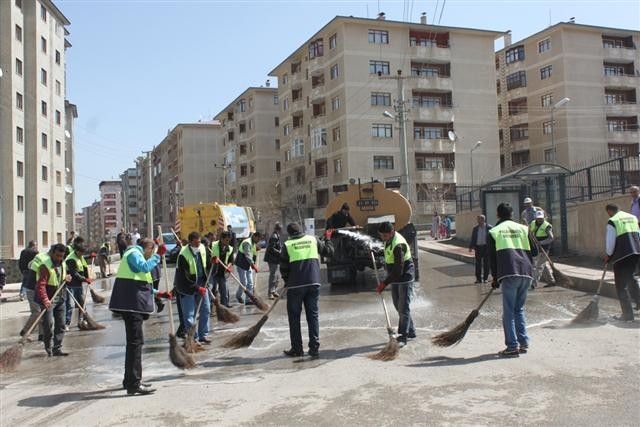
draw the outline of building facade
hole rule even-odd
[[[69,224],[73,223],[73,201],[66,197],[65,188],[73,174],[72,162],[66,164],[67,154],[72,152],[72,123],[65,100],[65,53],[70,44],[65,37],[69,34],[65,28],[71,23],[50,0],[7,0],[0,3],[0,85],[0,258],[16,258],[29,240],[36,240],[41,249],[58,242],[65,243]],[[66,126],[70,136],[64,135]]]
[[[97,236],[109,241],[114,242],[117,235],[123,227],[122,202],[122,185],[121,181],[103,181],[99,183],[100,200],[99,203],[99,208],[102,236]]]
[[[471,29],[428,25],[425,18],[419,23],[411,23],[337,16],[271,71],[270,75],[278,78],[278,93],[280,110],[281,200],[285,221],[314,217],[322,221],[326,204],[343,185],[360,180],[398,181],[401,171],[400,145],[394,106],[404,107],[411,201],[417,223],[429,222],[434,211],[454,215],[456,187],[471,185],[470,150],[480,140],[483,146],[473,153],[476,184],[499,176],[497,110],[491,103],[497,99],[494,72],[494,40],[504,33]],[[458,135],[457,141],[451,142],[447,137],[451,129]],[[401,96],[397,76],[403,77]]]
[[[640,41],[640,32],[620,29],[582,25],[571,22],[561,22],[516,43],[511,43],[510,36],[505,38],[505,47],[496,53],[495,60],[499,105],[501,161],[502,172],[506,173],[531,163],[556,163],[570,168],[610,158],[639,153],[637,92],[640,85],[639,70],[640,54],[636,47]]]
[[[252,207],[258,228],[267,231],[272,228],[273,223],[281,220],[280,189],[278,182],[281,168],[280,151],[279,99],[277,88],[265,87],[250,87],[214,117],[222,124],[223,130],[219,143],[222,156],[222,163],[216,165],[218,176],[216,183],[218,189],[222,190],[216,198],[219,203],[228,202]]]
[[[137,230],[141,232],[139,216],[139,195],[138,191],[139,183],[138,168],[128,168],[120,175],[122,188],[122,204],[123,226],[129,233]]]

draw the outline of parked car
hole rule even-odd
[[[168,263],[173,263],[177,262],[177,258],[179,253],[181,249],[181,245],[178,245],[175,237],[170,231],[169,233],[163,233],[162,235],[164,244],[165,244],[167,249],[166,258]]]

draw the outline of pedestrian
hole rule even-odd
[[[30,310],[30,316],[20,332],[20,336],[24,337],[26,332],[38,318],[42,309],[41,305],[36,300],[36,275],[45,259],[52,255],[51,248],[48,253],[46,252],[38,253],[31,261],[28,265],[28,271],[25,277],[24,284],[26,295]],[[43,331],[42,324],[40,322],[38,340],[43,341]]]
[[[6,270],[4,265],[4,261],[0,260],[0,296],[2,295],[2,291],[4,287],[6,284]]]
[[[432,217],[432,224],[431,233],[434,240],[439,240],[440,238],[440,231],[441,219],[437,211],[434,211],[434,213]]]
[[[125,251],[127,250],[128,245],[125,238],[125,232],[123,227],[120,232],[117,234],[116,239],[116,245],[117,245],[121,261]],[[132,241],[132,242],[136,243],[138,239]]]
[[[40,310],[47,310],[42,318],[43,338],[45,350],[48,356],[68,356],[69,353],[62,351],[62,344],[65,332],[65,302],[68,297],[63,289],[53,298],[54,295],[60,286],[65,286],[72,278],[67,275],[64,261],[64,255],[66,251],[66,245],[59,243],[53,245],[49,253],[43,258],[42,263],[36,273],[36,281],[35,302],[41,305]]]
[[[230,244],[234,251],[234,254],[238,249],[238,245],[236,233],[233,231],[233,227],[230,223],[228,226],[227,224],[227,231],[229,232],[230,236]]]
[[[201,238],[199,232],[191,232],[188,236],[188,245],[182,247],[177,260],[174,281],[175,288],[180,296],[180,302],[184,324],[184,328],[186,332],[195,324],[196,315],[196,309],[201,300],[199,316],[199,321],[195,338],[199,344],[208,344],[212,342],[208,335],[209,331],[210,302],[207,290],[207,273],[210,267],[211,259],[205,247],[201,242]]]
[[[300,225],[294,222],[286,226],[290,238],[283,244],[280,266],[281,275],[285,283],[287,295],[287,309],[290,337],[291,349],[283,351],[285,355],[291,357],[299,357],[304,355],[300,321],[302,309],[304,307],[308,328],[309,338],[308,354],[312,357],[319,357],[319,314],[318,305],[321,282],[320,271],[320,256],[330,256],[334,253],[330,240],[320,241],[315,237],[304,234]],[[332,233],[330,230],[328,235],[329,239]]]
[[[65,259],[65,264],[67,272],[71,276],[71,280],[68,285],[69,290],[75,299],[75,302],[68,296],[66,306],[65,331],[69,331],[69,327],[71,323],[74,308],[77,303],[84,307],[83,283],[91,284],[92,280],[89,276],[89,272],[88,265],[84,256],[86,249],[85,239],[79,236],[75,238],[72,246],[73,250]],[[83,318],[82,313],[79,307],[78,316],[78,326],[80,329]]]
[[[269,299],[273,299],[279,296],[277,292],[279,278],[278,273],[282,248],[282,241],[281,234],[282,228],[279,222],[274,223],[274,230],[268,240],[264,258],[264,261],[268,263],[269,268],[268,291],[268,295]]]
[[[134,228],[133,234],[132,232],[131,234],[131,238],[133,242],[137,242],[141,237],[141,236],[137,228]]]
[[[410,312],[410,304],[412,296],[415,270],[410,247],[405,238],[397,232],[392,224],[388,221],[380,224],[378,230],[381,239],[384,243],[384,256],[387,276],[376,288],[379,295],[387,286],[391,285],[392,300],[399,317],[397,342],[401,347],[407,344],[407,340],[416,338],[416,330]]]
[[[29,264],[35,257],[38,254],[36,241],[31,240],[33,241],[29,241],[27,247],[21,251],[18,264],[19,268],[22,273],[22,281],[20,291],[20,300],[22,301],[26,296],[26,289],[25,285],[30,279],[34,272],[29,269]]]
[[[212,261],[214,264],[211,281],[213,293],[219,292],[220,298],[220,304],[230,308],[228,285],[227,287],[227,276],[232,270],[234,259],[234,255],[233,248],[230,243],[231,237],[229,231],[221,231],[219,241],[214,241],[211,247]],[[227,267],[226,269],[219,264],[218,260],[222,261]]]
[[[631,186],[628,190],[632,198],[631,201],[631,205],[630,210],[631,214],[635,216],[638,221],[639,226],[640,224],[640,187],[636,186]]]
[[[487,283],[490,270],[489,267],[489,261],[487,243],[488,232],[491,230],[492,226],[486,223],[486,219],[485,215],[477,215],[477,224],[473,229],[469,248],[469,252],[475,252],[475,272],[476,280],[474,284]]]
[[[451,229],[452,221],[450,216],[445,216],[443,220],[443,224],[445,228],[445,236],[448,238],[452,237],[451,236]]]
[[[526,197],[523,201],[525,208],[521,215],[521,224],[528,226],[532,223],[531,222],[535,220],[535,213],[538,211],[542,211],[542,208],[533,205],[533,201],[530,197]]]
[[[640,229],[635,216],[620,210],[616,204],[608,204],[605,209],[609,217],[606,229],[606,244],[604,261],[613,264],[616,291],[621,305],[622,315],[616,318],[617,320],[634,321],[634,316],[631,300],[635,301],[636,305],[635,310],[640,310],[640,293],[633,275],[640,257]]]
[[[535,212],[535,220],[531,222],[529,228],[531,235],[533,235],[538,245],[548,254],[550,250],[552,242],[554,241],[552,226],[545,218],[544,211],[540,210]],[[541,276],[549,278],[550,282],[543,286],[546,288],[556,286],[554,278],[546,256],[540,250],[536,258],[534,268],[534,280],[532,286],[534,290]]]
[[[249,292],[253,293],[253,285],[252,268],[257,274],[259,271],[257,264],[257,244],[260,240],[262,236],[261,233],[256,231],[249,237],[243,240],[240,244],[235,261],[238,273],[239,279],[242,284]],[[240,304],[251,305],[255,305],[249,298],[243,299],[243,290],[239,285],[235,295],[237,300]]]
[[[148,384],[142,383],[142,348],[144,343],[143,328],[143,323],[154,310],[152,279],[151,272],[160,262],[161,258],[166,252],[166,248],[163,244],[158,247],[157,254],[154,254],[155,243],[149,238],[145,238],[140,241],[141,246],[134,245],[128,248],[125,252],[117,270],[109,305],[109,309],[120,314],[125,324],[126,338],[125,369],[123,383],[123,387],[129,395],[139,394],[143,395],[150,394],[156,391]]]
[[[327,219],[326,224],[326,229],[334,229],[343,228],[347,226],[355,226],[356,224],[354,219],[350,214],[350,205],[346,202],[342,204],[341,209],[334,213]]]
[[[107,265],[111,262],[109,261],[110,247],[109,243],[106,239],[101,246],[98,251],[98,261],[101,275],[102,279],[107,277]],[[109,268],[110,271],[110,265]]]
[[[501,357],[519,357],[519,354],[528,352],[530,342],[526,329],[526,320],[524,310],[528,291],[533,281],[533,270],[532,257],[537,254],[537,249],[531,238],[527,227],[512,220],[513,210],[509,203],[500,203],[497,208],[498,223],[489,231],[488,246],[492,277],[492,287],[496,289],[502,286],[503,317],[502,316],[506,348],[497,354]]]
[[[164,307],[164,303],[158,295],[159,287],[161,276],[161,267],[158,263],[151,271],[152,282],[152,286],[154,293],[154,301],[156,305],[156,309],[157,313],[162,312]]]
[[[66,246],[67,246],[65,257],[69,255],[73,250],[73,241],[75,240],[76,236],[75,230],[70,232],[70,236],[67,240]]]

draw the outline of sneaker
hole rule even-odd
[[[60,356],[64,357],[69,355],[69,353],[61,351],[62,350],[56,350],[58,351],[53,351],[52,355],[55,356]]]
[[[633,322],[634,320],[634,319],[633,315],[630,316],[626,316],[622,315],[620,316],[613,316],[613,319],[617,321],[629,322]]]
[[[300,357],[304,356],[304,352],[302,350],[298,351],[291,349],[283,351],[284,354],[289,357]]]
[[[242,299],[243,298],[237,297],[236,298],[238,302],[238,303],[243,304],[244,304],[244,300]]]
[[[554,283],[549,283],[545,285],[544,288],[554,287],[557,285]]]
[[[68,324],[66,324],[64,328],[65,333],[66,332],[69,332],[70,329]]]
[[[212,342],[211,338],[210,338],[207,336],[204,337],[198,340],[199,342],[200,343],[204,345],[210,345]]]
[[[528,351],[528,346],[525,346],[521,345],[520,347],[519,345],[518,352],[521,354],[526,354]]]
[[[408,339],[415,339],[416,337],[416,335],[414,331],[413,333],[409,333],[407,336]]]
[[[397,337],[396,336],[396,341],[398,344],[400,348],[401,348],[407,345],[407,337],[401,335]]]
[[[483,282],[481,280],[477,280],[473,283],[476,284],[480,284]]]
[[[45,351],[48,357],[51,357],[53,355],[51,349],[45,349]]]
[[[277,291],[273,291],[271,294],[274,298],[278,298],[279,296],[278,292]]]
[[[309,349],[308,354],[310,357],[314,358],[318,358],[319,356],[319,350],[317,349]]]
[[[508,349],[508,348],[499,352],[498,353],[499,357],[506,358],[515,358],[519,357],[519,351],[516,347],[516,349]]]

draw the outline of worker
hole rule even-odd
[[[234,253],[237,251],[238,247],[237,237],[235,231],[234,233],[233,228],[231,224],[227,225],[227,230],[229,233],[231,237],[230,238],[230,244],[234,251]]]
[[[281,258],[280,269],[285,284],[287,295],[287,310],[291,345],[291,349],[283,351],[285,355],[291,357],[300,357],[304,355],[300,322],[302,307],[304,306],[307,321],[309,336],[309,347],[308,354],[314,358],[319,356],[319,318],[318,305],[321,282],[320,271],[320,256],[332,256],[333,248],[330,241],[332,231],[328,231],[328,238],[323,242],[312,236],[304,234],[299,224],[293,222],[286,227],[290,238],[283,245]]]
[[[623,314],[615,319],[629,322],[634,320],[631,298],[636,302],[636,310],[640,309],[640,294],[633,275],[640,257],[640,230],[636,217],[620,210],[616,204],[608,204],[605,209],[609,217],[606,229],[606,244],[604,261],[613,265],[615,285]]]
[[[469,248],[469,252],[475,252],[475,273],[476,279],[475,284],[486,283],[489,275],[489,261],[487,245],[487,240],[488,232],[491,230],[492,226],[487,224],[485,215],[477,215],[477,224],[473,229]]]
[[[518,357],[522,353],[527,353],[529,346],[529,338],[527,334],[524,307],[528,291],[533,281],[533,270],[532,257],[537,255],[537,250],[527,227],[512,220],[513,210],[509,203],[500,203],[497,208],[498,223],[489,231],[488,246],[492,276],[492,287],[496,289],[502,286],[503,315],[502,317],[506,348],[497,354],[501,357]]]
[[[65,265],[63,261],[66,247],[63,243],[53,244],[50,251],[43,259],[36,273],[36,279],[35,302],[41,305],[41,310],[47,310],[42,319],[44,348],[48,356],[68,356],[68,353],[62,351],[62,344],[65,332],[65,303],[67,296],[65,290],[60,290],[54,299],[54,295],[60,286],[65,286],[72,278],[67,275]],[[51,342],[53,337],[53,348]]]
[[[211,247],[212,261],[214,265],[212,273],[212,293],[218,292],[220,297],[220,304],[230,308],[229,297],[229,293],[227,285],[227,276],[232,270],[234,259],[233,247],[231,245],[231,234],[227,231],[221,231],[219,241],[214,241]],[[219,260],[226,265],[226,268],[219,264]]]
[[[65,259],[65,265],[68,273],[71,277],[71,281],[68,285],[69,290],[75,299],[75,302],[71,297],[67,298],[66,308],[65,331],[68,331],[71,323],[74,308],[77,303],[84,307],[83,283],[91,284],[92,280],[89,276],[89,271],[87,263],[83,255],[86,250],[85,239],[79,236],[75,238],[72,246],[73,250]],[[82,313],[79,308],[78,317],[78,326],[80,329],[82,322]]]
[[[381,239],[384,243],[384,254],[387,276],[377,287],[378,294],[382,293],[387,286],[391,284],[392,301],[399,315],[398,334],[396,340],[401,347],[406,345],[408,340],[416,337],[415,327],[410,312],[410,304],[412,296],[415,273],[415,269],[410,248],[406,240],[394,227],[389,221],[379,224],[378,231]]]
[[[209,270],[211,259],[205,247],[201,242],[201,235],[195,231],[188,234],[188,244],[181,249],[177,260],[174,281],[175,288],[180,297],[180,302],[184,324],[184,328],[187,333],[196,320],[196,309],[200,304],[199,321],[195,340],[200,344],[208,344],[212,342],[208,335],[209,331],[210,302],[207,290],[207,274]]]
[[[542,210],[542,208],[533,205],[533,201],[530,197],[526,197],[523,201],[525,208],[521,215],[521,224],[528,226],[531,222],[535,220],[535,213]]]
[[[109,272],[110,270],[110,262],[109,258],[110,250],[110,244],[106,239],[101,246],[98,251],[98,261],[101,275],[102,279],[107,277],[107,266],[109,263]]]
[[[109,305],[110,310],[120,313],[125,324],[126,338],[125,369],[123,383],[123,387],[129,395],[139,394],[144,395],[153,393],[155,389],[151,388],[149,384],[142,383],[142,348],[144,343],[143,328],[143,321],[148,319],[150,314],[154,312],[154,307],[151,272],[155,266],[159,264],[162,256],[166,253],[166,248],[163,244],[158,247],[157,254],[154,254],[154,241],[148,238],[142,238],[140,246],[136,245],[130,246],[124,253],[117,272]]]
[[[541,249],[548,254],[552,243],[554,241],[554,237],[551,224],[546,220],[544,211],[539,210],[535,212],[535,220],[530,223],[529,229],[535,240]],[[534,268],[534,280],[532,286],[534,290],[541,276],[549,278],[550,282],[543,286],[546,288],[556,286],[547,258],[540,250],[536,258]]]
[[[434,210],[434,213],[432,217],[432,222],[431,233],[434,240],[439,240],[441,236],[441,218],[438,212]]]
[[[22,301],[26,296],[26,283],[30,280],[30,276],[35,273],[29,269],[29,264],[35,257],[38,253],[36,241],[30,240],[26,248],[21,251],[18,264],[20,270],[22,274],[22,281],[20,291],[20,300]]]
[[[50,248],[49,252],[45,252],[39,253],[29,262],[28,267],[29,271],[26,277],[27,278],[24,284],[28,303],[30,308],[30,316],[20,332],[20,336],[24,337],[26,333],[31,327],[31,326],[38,318],[42,309],[41,305],[36,300],[36,276],[43,262],[47,257],[52,255]],[[38,340],[42,341],[44,336],[42,326],[40,322]]]
[[[252,268],[257,274],[259,271],[257,264],[257,244],[260,240],[262,236],[260,232],[255,232],[249,237],[243,240],[240,244],[235,261],[240,281],[245,288],[250,292],[253,293],[253,285]],[[255,304],[248,298],[243,299],[243,290],[239,285],[235,295],[237,300],[240,304],[251,305]]]
[[[268,289],[268,298],[271,299],[278,297],[277,289],[278,285],[278,272],[282,247],[282,241],[281,234],[282,228],[279,222],[275,222],[273,232],[269,238],[265,252],[264,261],[268,263],[269,268]]]
[[[69,238],[67,239],[66,248],[65,259],[72,251],[73,253],[73,243],[76,237],[76,235],[75,231],[71,231],[70,234]]]
[[[339,211],[337,211],[330,216],[327,220],[326,225],[326,229],[334,229],[343,228],[347,226],[355,226],[356,224],[353,218],[350,214],[350,205],[346,202],[342,204],[342,205]]]

